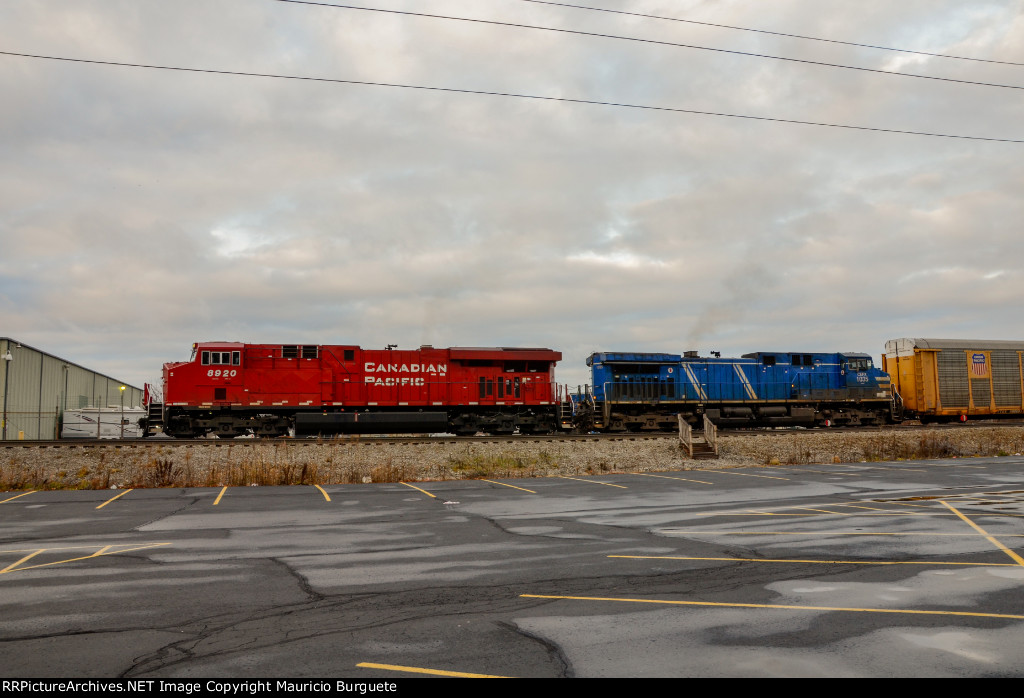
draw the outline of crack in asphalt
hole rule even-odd
[[[575,674],[572,664],[562,649],[561,646],[541,636],[523,629],[513,622],[500,621],[496,621],[495,625],[534,642],[542,646],[554,662],[561,666],[561,670],[558,674],[557,678],[574,678]]]

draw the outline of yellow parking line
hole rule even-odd
[[[218,505],[222,498],[228,488],[227,486],[223,486],[221,490],[213,503],[214,506]]]
[[[21,497],[26,496],[37,491],[29,491],[9,498],[4,500],[0,501],[0,504],[8,502]]]
[[[326,501],[330,503],[331,500],[328,494],[322,487],[318,485],[314,485],[323,495]]]
[[[652,604],[715,607],[779,609],[787,610],[828,611],[863,612],[874,613],[955,616],[1019,619],[1024,619],[1024,615],[1020,615],[951,611],[902,609],[868,608],[787,605],[689,601],[625,598],[585,597],[521,594],[520,598],[621,602]]]
[[[2,574],[14,571],[23,571],[88,559],[103,556],[113,555],[169,545],[172,543],[157,543],[138,546],[115,550],[108,552],[113,546],[108,545],[101,548],[96,552],[89,555],[24,567],[18,567],[24,562],[38,554],[44,552],[51,552],[63,548],[42,549],[38,550],[6,568],[0,572]],[[77,547],[88,547],[86,546],[74,546]]]
[[[777,512],[758,512],[726,511],[722,512],[697,512],[695,516],[765,516],[788,517],[812,517],[816,514],[806,513],[799,513],[783,511]],[[943,512],[906,512],[881,510],[871,513],[861,513],[827,512],[838,516],[851,517],[884,516],[899,516],[903,517],[914,516],[952,516]],[[986,516],[1019,516],[1007,514],[986,514]],[[816,510],[808,508],[812,511]]]
[[[733,472],[729,470],[717,470],[716,473],[721,473],[734,475],[754,477],[770,479],[788,480],[791,478],[786,478],[774,476],[769,476],[752,474],[748,473],[741,473]]]
[[[852,508],[866,509],[870,510],[883,512],[896,513],[891,510],[888,510],[884,508],[880,507],[871,507],[863,505],[845,504],[841,504],[837,506],[842,506]]]
[[[826,560],[783,559],[747,558],[690,557],[684,556],[650,556],[608,555],[609,558],[644,559],[713,561],[746,562],[785,563],[828,564],[871,565],[925,565],[948,566],[969,566],[980,567],[1003,566],[1013,567],[1017,565],[1010,563],[951,562],[921,561],[882,561]]]
[[[433,498],[436,498],[436,495],[433,494],[413,485],[409,484],[405,482],[399,482],[406,486],[417,490]]]
[[[358,667],[380,669],[403,672],[453,677],[474,678],[512,678],[510,677],[471,673],[413,667],[362,662],[357,664]]]
[[[636,473],[639,475],[669,479],[691,482],[699,483],[700,484],[713,485],[714,483],[678,477],[667,476],[659,475],[655,475],[647,473]]]
[[[625,489],[629,487],[593,480],[588,480],[579,478],[575,478],[564,476],[557,476],[563,479],[567,479],[594,484],[598,484]]]
[[[45,552],[46,548],[40,549],[24,557],[0,571],[0,575],[6,573],[12,570],[17,567],[24,562],[41,553]]]
[[[695,535],[812,535],[829,536],[840,535],[863,536],[922,536],[945,537],[970,537],[974,534],[962,533],[899,532],[854,532],[832,531],[810,531],[806,532],[792,531],[740,531],[680,530],[661,529],[661,533]],[[1007,534],[1002,537],[1024,537],[1024,534]]]
[[[535,491],[524,488],[519,487],[496,481],[483,479],[481,481],[504,486],[524,491],[531,493],[536,493]]]
[[[1004,552],[1020,566],[1024,566],[1024,560],[1016,553],[1001,543],[979,526],[969,519],[955,508],[943,500],[941,503],[955,513],[959,517],[997,547]]]
[[[926,469],[884,466],[862,464],[858,464],[864,469],[877,469],[892,470],[912,472],[928,472]],[[852,468],[857,466],[848,466]]]
[[[100,509],[104,507],[108,504],[123,496],[132,491],[132,489],[128,489],[106,501],[102,504],[96,507],[96,509]]]

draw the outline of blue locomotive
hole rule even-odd
[[[678,414],[692,424],[706,416],[718,427],[867,425],[893,422],[894,408],[888,374],[874,367],[870,355],[861,353],[803,353],[761,352],[745,354],[740,358],[699,357],[696,352],[678,354],[599,352],[586,359],[591,371],[592,386],[585,395],[575,396],[575,428],[584,431],[662,431],[676,427]]]

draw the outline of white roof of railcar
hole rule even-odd
[[[1024,341],[1020,340],[955,339],[915,338],[901,338],[887,341],[885,347],[886,355],[894,355],[898,352],[911,354],[915,348],[919,349],[942,350],[948,349],[977,350],[1001,350],[1024,351]]]

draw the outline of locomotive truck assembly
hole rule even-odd
[[[206,342],[194,344],[190,360],[163,365],[163,403],[150,405],[149,427],[182,439],[213,434],[221,437],[400,433],[507,434],[545,434],[567,429],[578,432],[655,432],[675,429],[680,417],[694,425],[706,416],[719,427],[812,427],[878,425],[914,418],[926,421],[1024,415],[1022,400],[1024,342],[904,339],[889,341],[881,370],[866,353],[758,352],[730,358],[643,352],[596,352],[587,359],[592,384],[572,394],[555,381],[555,367],[562,353],[547,348],[467,347],[372,350],[353,345],[295,345]]]

